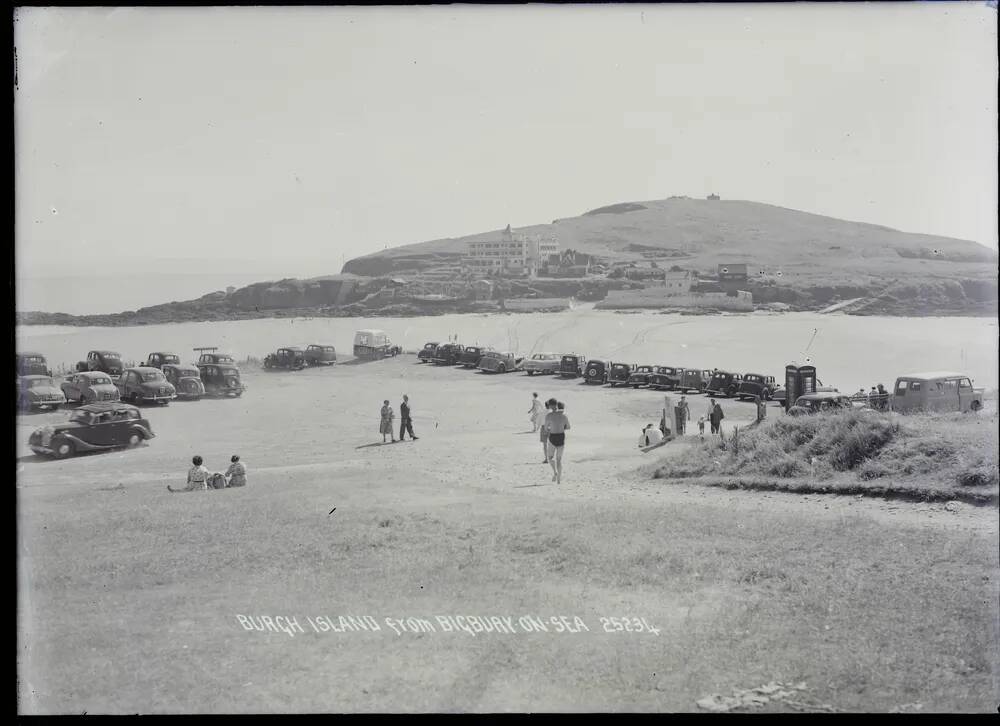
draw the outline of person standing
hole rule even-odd
[[[755,425],[758,425],[762,423],[766,417],[766,404],[761,396],[758,395],[754,397],[754,401],[756,408],[756,420]]]
[[[888,391],[884,388],[883,384],[879,383],[877,387],[878,399],[878,406],[879,410],[884,410],[888,408],[888,400],[889,396]]]
[[[686,421],[691,419],[689,405],[686,400],[686,396],[682,395],[678,403],[675,408],[676,429],[678,437],[686,433]]]
[[[571,428],[569,420],[565,413],[565,406],[562,402],[558,402],[555,410],[546,415],[545,427],[548,432],[549,442],[552,448],[549,458],[553,471],[553,482],[561,483],[562,467],[562,460],[565,444],[565,432]]]
[[[710,433],[713,434],[718,433],[715,415],[715,410],[717,406],[716,399],[711,398],[709,404],[707,412],[707,417],[710,423]]]
[[[528,411],[533,427],[532,433],[537,433],[539,428],[542,424],[546,412],[541,402],[538,398],[537,392],[532,394],[531,408]]]
[[[383,436],[383,443],[386,443],[386,435],[392,436],[392,442],[396,442],[393,429],[394,412],[390,405],[389,400],[385,400],[380,413],[380,432]]]
[[[405,433],[409,433],[411,440],[416,440],[419,438],[414,435],[412,426],[411,411],[408,401],[408,395],[404,394],[400,406],[400,441],[404,440]]]
[[[724,417],[724,414],[720,405],[716,402],[714,406],[710,420],[712,425],[712,433],[717,433],[722,437],[721,422]]]

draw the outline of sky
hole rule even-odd
[[[910,231],[969,239],[997,248],[997,11],[980,2],[818,4],[490,6],[311,8],[19,8],[15,14],[17,88],[15,92],[16,265],[18,278],[63,275],[128,275],[133,283],[154,272],[302,276],[336,273],[346,259],[398,245],[551,221],[617,202],[717,194]]]

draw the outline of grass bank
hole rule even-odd
[[[649,473],[655,478],[690,481],[712,486],[810,493],[859,494],[935,501],[956,500],[977,504],[990,504],[998,502],[998,415],[949,413],[903,416],[898,414],[854,411],[840,413],[797,417],[781,416],[758,427],[746,428],[722,439],[714,437],[697,444],[671,460],[649,467]]]

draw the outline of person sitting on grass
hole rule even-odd
[[[188,470],[186,487],[182,489],[173,489],[168,483],[167,487],[170,492],[178,492],[201,491],[207,490],[207,484],[209,477],[209,473],[206,467],[203,466],[203,460],[201,456],[195,455],[192,459],[193,466]]]
[[[231,456],[231,463],[225,474],[228,479],[227,487],[241,487],[246,485],[246,467],[240,460],[238,455]]]

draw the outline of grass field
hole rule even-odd
[[[23,416],[18,424],[19,706],[21,713],[118,713],[374,711],[692,711],[703,696],[779,681],[806,682],[795,708],[883,712],[918,702],[924,711],[993,712],[998,701],[997,518],[993,509],[966,506],[954,513],[928,505],[664,486],[638,471],[652,455],[668,461],[679,448],[640,455],[633,439],[663,398],[645,391],[597,389],[545,378],[488,375],[416,365],[408,356],[377,363],[289,373],[248,372],[250,389],[242,399],[181,404],[146,411],[158,436],[141,449],[54,462],[39,460],[24,451],[27,432],[59,414]],[[563,485],[552,485],[525,413],[532,390],[565,400],[572,422]],[[240,452],[251,470],[247,488],[171,496],[194,452],[213,470]],[[380,446],[376,410],[386,396],[396,404],[403,391],[413,400],[419,442]],[[438,616],[537,617],[549,632],[443,632]],[[381,626],[377,632],[315,632],[309,617],[372,616]],[[295,617],[302,631],[247,630],[239,616]],[[660,634],[603,630],[601,618],[645,618]],[[425,618],[435,631],[395,633],[385,619]],[[728,406],[726,425],[748,423],[750,407]],[[553,617],[578,618],[589,630],[558,632]],[[762,711],[792,710],[789,704],[770,703]]]
[[[744,429],[736,436],[712,437],[652,470],[653,477],[669,480],[692,480],[715,486],[798,492],[823,492],[903,497],[939,501],[956,500],[979,504],[995,504],[998,500],[998,418],[995,405],[991,405],[992,411],[978,414],[940,413],[913,415],[860,411],[799,417],[777,416],[759,426]]]

